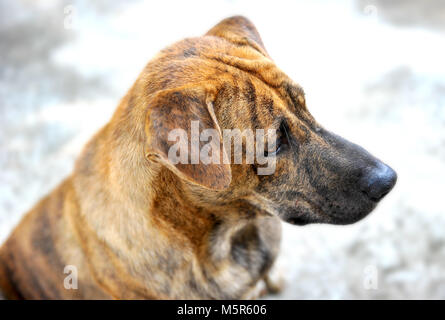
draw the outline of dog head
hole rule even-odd
[[[300,225],[317,222],[339,224],[353,223],[366,216],[393,187],[396,181],[396,173],[388,166],[360,147],[324,129],[309,113],[302,88],[286,76],[271,60],[256,29],[250,21],[242,17],[232,17],[222,21],[202,37],[183,40],[164,50],[148,64],[134,87],[146,110],[146,142],[145,155],[149,160],[158,162],[173,172],[203,202],[208,201],[216,208],[232,201],[245,201],[250,207],[269,214],[275,214],[287,222]],[[265,166],[256,157],[259,148],[264,157],[274,160],[273,170],[266,174],[259,173]],[[244,154],[240,164],[235,161],[237,150],[231,143],[241,143]],[[232,136],[233,140],[227,141],[225,131],[238,129],[243,134]],[[254,133],[259,129],[272,134],[259,136]],[[248,130],[253,133],[254,151],[248,145],[253,143]],[[254,160],[249,163],[248,158],[253,152]]]

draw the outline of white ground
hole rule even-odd
[[[353,1],[247,2],[225,1],[218,3],[208,1],[188,2],[147,2],[97,1],[93,8],[89,1],[74,1],[74,29],[64,29],[64,7],[69,4],[59,1],[42,1],[39,8],[26,1],[0,0],[0,242],[4,240],[25,211],[70,172],[75,158],[82,146],[95,131],[109,119],[118,102],[150,57],[163,47],[186,36],[200,35],[222,18],[235,14],[247,15],[256,24],[271,55],[280,67],[305,88],[309,107],[316,118],[329,129],[363,146],[389,164],[398,172],[399,180],[396,187],[371,216],[352,226],[313,225],[304,227],[284,226],[282,263],[286,270],[287,288],[278,298],[328,299],[349,298],[445,298],[445,210],[443,204],[445,181],[445,43],[444,22],[436,17],[445,12],[439,1],[425,1],[429,6],[411,9],[413,1],[407,1],[410,7],[384,7],[381,1]],[[402,22],[395,13],[404,13]]]

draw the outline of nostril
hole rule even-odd
[[[361,192],[371,200],[376,202],[380,200],[386,196],[389,192],[390,191],[385,192],[382,194],[374,194],[371,192],[367,191],[363,191]]]
[[[389,193],[394,186],[397,179],[397,175],[393,169],[383,163],[379,163],[377,166],[369,170],[364,174],[360,180],[360,188],[363,194],[364,194],[371,200],[376,202],[380,200]]]

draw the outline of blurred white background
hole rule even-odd
[[[285,225],[281,260],[288,286],[282,294],[268,298],[332,299],[445,298],[445,209],[443,203],[445,178],[445,0],[385,0],[223,1],[54,1],[0,0],[0,242],[4,241],[13,227],[33,204],[58,184],[72,169],[73,163],[85,142],[110,118],[118,103],[149,59],[164,47],[185,37],[200,36],[226,16],[242,14],[251,19],[259,30],[268,51],[278,66],[305,89],[309,108],[317,120],[327,128],[363,146],[398,171],[399,180],[394,190],[369,217],[356,224],[348,226],[313,225],[302,227]]]

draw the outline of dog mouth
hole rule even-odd
[[[296,206],[288,208],[281,214],[280,213],[280,218],[284,221],[294,225],[302,226],[313,223],[327,223],[331,222],[331,217],[324,213],[321,208],[307,201],[300,201],[295,201]]]
[[[284,221],[294,225],[302,226],[315,222],[311,221],[304,217],[300,217],[296,216],[298,217],[290,217],[286,219],[283,219]]]
[[[364,218],[373,211],[377,204],[377,202],[373,201],[354,205],[344,206],[333,205],[332,203],[327,203],[323,205],[319,205],[312,201],[304,197],[304,199],[300,195],[300,199],[295,201],[294,206],[286,208],[280,216],[282,220],[291,224],[301,226],[314,223],[323,223],[339,225],[345,225],[357,222]]]

